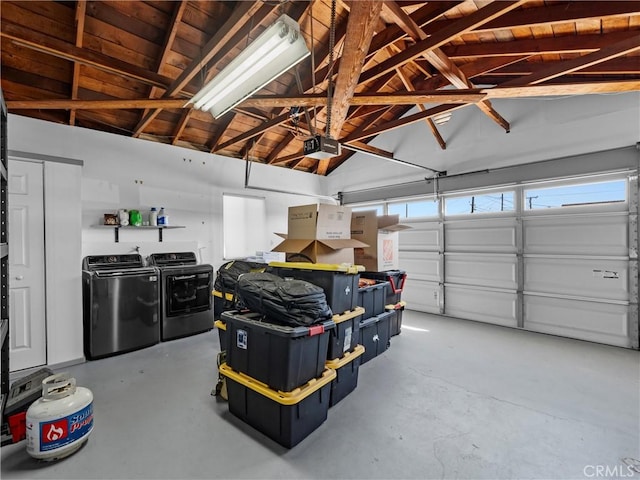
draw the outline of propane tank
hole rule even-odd
[[[76,387],[76,380],[67,373],[62,373],[47,377],[42,382],[42,396],[29,407],[26,414],[27,453],[33,457],[42,460],[51,461],[66,457],[80,448],[86,441],[93,428],[93,394],[88,388]]]

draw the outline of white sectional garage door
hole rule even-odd
[[[605,214],[539,216],[524,219],[524,327],[531,330],[627,347],[631,346],[630,316],[633,285],[631,276],[637,280],[637,269],[629,257],[629,214],[624,212],[614,212]]]
[[[408,222],[413,228],[400,233],[400,267],[407,272],[408,278],[403,295],[410,309],[552,334],[624,347],[638,348],[638,331],[637,202],[626,202],[552,210],[527,210],[525,202],[516,200],[513,211],[494,214],[440,216]],[[523,198],[523,187],[515,187],[515,198]],[[631,197],[637,195],[633,179]]]

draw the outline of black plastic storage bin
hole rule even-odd
[[[390,344],[390,320],[394,313],[390,311],[387,311],[377,316],[360,321],[360,344],[364,346],[365,350],[361,360],[361,364],[365,363],[386,351]]]
[[[364,278],[385,281],[389,281],[389,287],[387,290],[387,294],[385,304],[394,304],[401,301],[401,295],[406,279],[406,272],[402,270],[389,270],[378,272],[366,271],[361,273],[361,277]]]
[[[387,292],[389,288],[389,281],[377,281],[374,284],[358,288],[358,295],[357,304],[365,309],[364,315],[363,319],[369,318],[373,316],[377,316],[385,311]]]
[[[222,313],[222,319],[226,324],[226,341],[227,363],[229,367],[239,372],[244,373],[276,390],[288,392],[321,375],[326,361],[330,331],[336,327],[332,319],[307,327],[295,327],[278,325],[261,321],[261,316],[257,313],[240,313],[236,311],[228,311]]]
[[[276,391],[248,376],[234,371],[226,364],[221,364],[220,373],[226,377],[229,411],[253,427],[287,448],[292,448],[320,426],[327,418],[331,392],[331,383],[336,377],[336,372],[328,367],[318,377],[291,392]]]
[[[324,290],[327,302],[334,314],[340,314],[351,310],[357,306],[357,294],[360,275],[356,266],[352,265],[348,266],[328,264],[318,264],[294,262],[270,262],[268,271],[283,278],[292,278],[307,281],[320,287]]]
[[[385,306],[386,310],[392,312],[393,314],[390,321],[390,336],[395,336],[401,333],[402,316],[407,302],[401,301],[400,302]]]
[[[326,366],[336,371],[337,376],[331,383],[331,390],[330,407],[336,404],[354,390],[357,386],[358,372],[361,361],[361,357],[366,349],[361,345],[357,345],[352,352],[348,352],[341,358],[326,362]]]
[[[336,327],[330,331],[327,360],[333,360],[342,357],[345,353],[353,350],[360,340],[359,329],[359,324],[363,317],[364,311],[363,307],[355,307],[352,311],[339,315],[334,315],[333,320],[336,325]]]

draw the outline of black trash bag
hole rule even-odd
[[[237,296],[244,306],[250,310],[264,315],[268,321],[285,325],[296,326],[307,326],[333,318],[332,312],[326,301],[324,290],[320,287],[302,280],[286,279],[269,273],[257,272],[244,274],[239,277],[237,285]]]
[[[228,301],[227,294],[235,295],[236,288],[238,277],[243,274],[251,272],[261,272],[265,270],[268,265],[264,263],[244,261],[240,260],[235,260],[224,263],[218,270],[214,284],[214,290],[222,293],[222,297],[225,309],[235,308],[236,300]]]

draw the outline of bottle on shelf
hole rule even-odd
[[[156,207],[151,207],[150,213],[149,216],[149,225],[152,226],[157,226],[158,224],[158,213]]]
[[[162,206],[158,214],[157,221],[157,225],[160,226],[167,226],[169,225],[168,218],[163,207]]]

